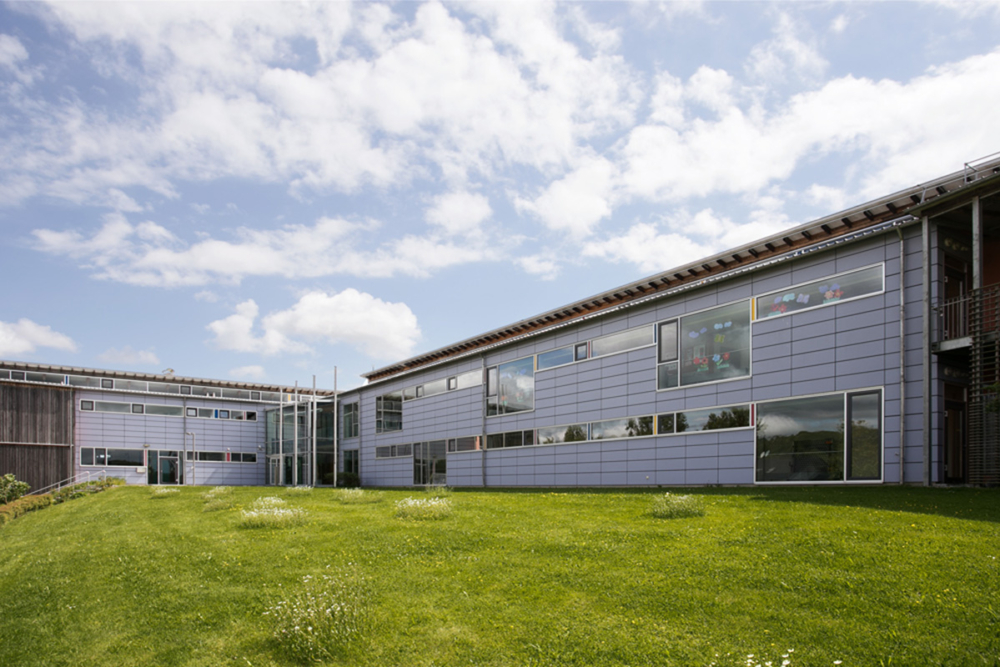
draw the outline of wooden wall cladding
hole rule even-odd
[[[22,445],[0,444],[0,475],[11,473],[19,480],[29,483],[31,490],[41,489],[68,479],[73,474],[72,447],[61,445]]]
[[[73,443],[73,424],[74,416],[73,393],[72,388],[50,387],[0,383],[0,443],[33,444],[50,444],[69,445]]]

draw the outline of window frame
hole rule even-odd
[[[885,294],[886,275],[884,262],[869,265],[833,274],[829,276],[790,285],[782,289],[772,291],[753,297],[752,312],[754,322],[761,322],[775,320],[800,313],[851,302],[857,300]],[[777,295],[798,289],[804,286],[835,280],[844,276],[868,270],[875,268],[881,268],[881,289],[874,292],[826,303],[821,303],[790,311],[761,317],[758,313],[758,301],[769,299]]]
[[[656,341],[656,392],[676,391],[688,388],[753,379],[753,334],[755,299],[751,297],[747,297],[678,315],[657,321],[655,330],[657,334]],[[742,375],[690,384],[681,383],[681,361],[682,323],[685,318],[695,316],[713,310],[733,306],[747,302],[749,319],[747,325],[748,345],[747,343],[748,371],[747,375]],[[672,322],[677,321],[677,345],[678,351],[676,359],[660,363],[660,343],[659,339],[660,325]],[[660,367],[677,363],[676,386],[660,388],[659,383]]]

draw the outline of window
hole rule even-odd
[[[481,369],[475,370],[460,374],[456,377],[457,383],[456,389],[460,390],[468,388],[481,386],[483,383],[483,373]]]
[[[589,353],[589,343],[580,343],[575,346],[575,360],[580,361],[588,359]]]
[[[412,444],[406,444],[404,445],[397,445],[376,447],[376,459],[386,458],[411,457],[412,455]]]
[[[479,436],[471,436],[467,437],[455,438],[448,440],[448,452],[454,452],[477,451],[481,450],[481,440]]]
[[[132,414],[144,414],[144,404],[132,404],[131,409]]]
[[[677,433],[688,432],[717,430],[750,427],[750,405],[745,405],[732,406],[704,409],[676,413],[674,417],[674,425]]]
[[[187,408],[186,411],[186,416],[189,417],[196,417],[198,416],[198,412],[196,408]]]
[[[356,450],[345,450],[343,453],[343,473],[359,475],[359,452]]]
[[[881,390],[874,390],[768,402],[757,404],[756,449],[756,482],[795,482],[880,480],[882,476]]]
[[[745,301],[716,308],[662,323],[659,328],[660,338],[658,349],[658,389],[667,389],[750,375],[750,359],[749,340],[750,320],[749,303]],[[676,340],[676,348],[671,344]]]
[[[251,394],[251,400],[256,401],[262,400],[261,399],[261,392],[257,391],[252,391]]]
[[[87,400],[81,400],[80,407],[81,411],[94,411],[94,402]]]
[[[359,412],[357,403],[352,403],[342,405],[343,419],[343,438],[349,438],[357,437],[359,434]]]
[[[594,440],[615,439],[646,436],[653,435],[653,416],[617,419],[590,423],[590,439]]]
[[[254,423],[257,419],[257,413],[254,411],[248,411],[245,413],[245,417],[246,421],[254,421]]]
[[[586,424],[576,424],[572,425],[541,428],[537,429],[538,441],[539,444],[554,444],[574,442],[582,442],[588,440],[588,429]]]
[[[127,403],[122,403],[103,401],[94,401],[95,411],[102,412],[129,414],[132,412],[131,404]]]
[[[878,265],[789,288],[756,298],[757,318],[762,319],[800,311],[883,292],[883,265]]]
[[[448,391],[451,391],[457,389],[457,377],[452,377],[447,379],[447,387]]]
[[[257,459],[256,453],[242,453],[242,463],[256,463]]]
[[[591,342],[591,357],[600,357],[642,347],[653,344],[654,340],[654,329],[650,326],[643,326],[596,339]]]
[[[574,348],[571,346],[538,354],[537,359],[537,370],[543,370],[549,368],[565,365],[575,361]]]
[[[94,465],[99,466],[140,467],[145,465],[144,449],[116,449],[94,448],[81,448],[81,465],[86,466]]]
[[[171,416],[176,417],[181,417],[183,414],[183,410],[182,406],[173,406],[150,404],[145,405],[145,411],[147,415]]]
[[[229,419],[229,411],[227,410],[218,410],[217,413],[217,418],[222,419]]]
[[[674,433],[674,414],[662,414],[657,416],[657,425],[656,429],[658,435]]]
[[[25,380],[25,372],[21,371],[10,371],[10,378],[14,380]]]
[[[181,395],[189,395],[193,392],[190,386],[181,386],[180,391]]]
[[[155,393],[162,393],[179,394],[179,387],[180,386],[166,383],[158,383],[150,382],[148,385],[148,391]]]
[[[398,391],[376,397],[376,433],[399,431],[403,429],[402,418],[402,393]]]
[[[114,389],[114,384],[113,380],[109,379],[101,379],[101,389]]]
[[[534,357],[529,357],[512,362],[506,363],[490,369],[489,378],[495,378],[493,387],[488,383],[487,408],[487,415],[501,415],[534,410]],[[495,396],[489,393],[495,388]]]
[[[89,466],[94,465],[94,452],[93,448],[81,448],[80,453],[82,466]]]
[[[204,462],[225,462],[226,459],[225,452],[211,451],[198,451],[198,460]]]

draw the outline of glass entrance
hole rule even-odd
[[[446,485],[446,440],[434,441],[414,444],[413,448],[414,464],[414,485]]]
[[[147,484],[154,485],[158,484],[175,485],[183,483],[183,473],[179,464],[178,451],[165,451],[149,450],[147,454]]]

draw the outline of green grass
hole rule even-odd
[[[781,664],[781,655],[791,647],[794,665],[984,665],[1000,665],[1000,494],[997,490],[894,488],[775,488],[683,490],[701,498],[705,516],[664,520],[651,516],[653,501],[665,491],[453,491],[451,517],[419,523],[395,518],[395,503],[414,491],[385,491],[382,503],[344,504],[329,489],[293,496],[275,489],[236,488],[226,495],[233,507],[205,513],[204,487],[154,499],[147,488],[120,488],[21,516],[0,531],[0,665],[296,665],[289,647],[278,641],[268,609],[301,593],[303,578],[350,570],[365,581],[363,628],[330,665],[744,665],[746,653]],[[308,513],[302,525],[265,530],[240,528],[241,510],[267,494],[282,496]]]

